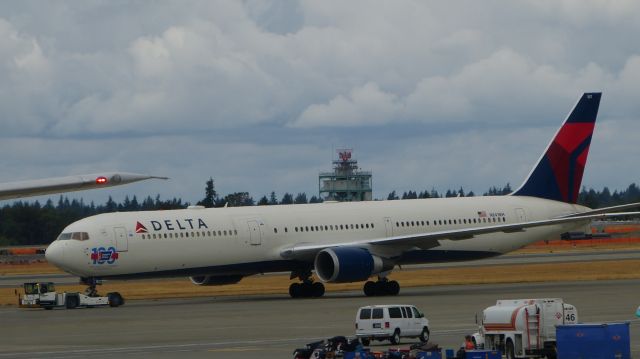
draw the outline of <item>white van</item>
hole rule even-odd
[[[419,338],[423,343],[428,341],[430,332],[428,319],[414,306],[410,305],[374,305],[359,308],[356,318],[356,335],[364,345],[369,345],[371,340],[390,340],[393,345],[400,343],[400,337],[408,337]]]

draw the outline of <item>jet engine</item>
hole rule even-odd
[[[362,281],[366,280],[372,275],[393,269],[393,264],[377,256],[373,255],[367,250],[363,248],[351,247],[336,247],[322,250],[316,256],[314,263],[316,273],[322,281],[340,283]]]
[[[196,285],[207,286],[211,286],[233,284],[237,283],[244,277],[240,275],[216,276],[202,275],[200,276],[194,276],[190,277],[191,282]]]

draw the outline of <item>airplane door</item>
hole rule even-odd
[[[390,237],[393,236],[393,228],[390,217],[384,217],[385,228],[386,232],[386,237]]]
[[[250,237],[250,244],[253,245],[260,245],[262,240],[262,234],[261,230],[260,225],[257,220],[250,220],[248,221],[247,221]]]
[[[515,210],[516,216],[516,220],[518,220],[520,222],[526,222],[526,217],[525,212],[523,208],[516,208]]]
[[[114,227],[114,231],[116,244],[116,250],[119,252],[127,251],[128,249],[128,240],[126,230],[124,227]]]

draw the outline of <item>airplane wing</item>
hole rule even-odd
[[[167,179],[167,177],[160,177],[135,173],[115,172],[100,173],[43,179],[0,183],[0,200],[11,199],[57,193],[75,191],[116,186],[149,179]]]
[[[283,249],[280,254],[283,258],[292,259],[307,259],[323,249],[333,247],[353,246],[358,247],[365,247],[373,245],[388,246],[388,245],[409,246],[413,246],[425,249],[433,248],[439,245],[439,240],[460,240],[473,238],[475,235],[494,233],[507,233],[522,232],[529,228],[558,224],[577,222],[586,222],[595,219],[601,219],[634,215],[639,216],[640,212],[622,212],[620,213],[608,213],[586,214],[579,216],[564,217],[545,220],[533,221],[511,224],[502,224],[489,226],[458,229],[430,232],[415,234],[347,242],[341,243],[323,244],[301,243]]]

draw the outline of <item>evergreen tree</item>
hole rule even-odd
[[[224,200],[228,207],[250,206],[254,205],[254,199],[250,196],[248,192],[238,192],[227,195]]]
[[[267,199],[266,195],[262,197],[261,197],[257,204],[259,206],[267,205],[269,204],[269,200]]]
[[[206,182],[205,191],[205,195],[204,199],[198,202],[197,204],[208,208],[216,207],[217,193],[215,189],[214,181],[212,177],[210,177]]]
[[[292,194],[288,193],[285,193],[283,196],[282,200],[281,200],[280,204],[293,204],[293,198]]]
[[[294,201],[295,204],[304,204],[308,203],[306,193],[302,192],[304,193],[298,193]]]
[[[315,195],[310,198],[309,203],[321,203],[323,202],[322,198],[318,197],[315,196]]]
[[[276,205],[278,204],[278,200],[276,196],[275,192],[272,191],[270,195],[268,204],[271,205]]]
[[[387,196],[387,200],[397,200],[399,199],[397,195],[396,196],[396,191],[394,190]]]

